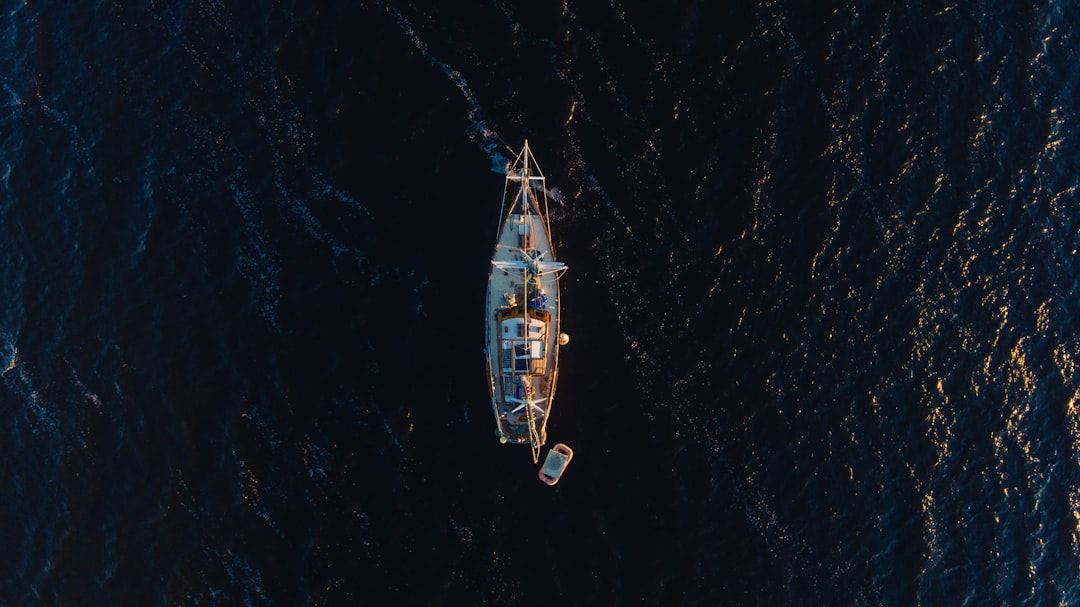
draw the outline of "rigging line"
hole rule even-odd
[[[529,163],[528,139],[521,153],[523,164],[520,174],[520,202],[522,206],[522,224],[518,227],[522,254],[523,258],[528,256],[525,246],[529,244],[531,224],[529,220],[528,189]],[[528,292],[529,272],[526,264],[522,269],[523,289],[522,309],[524,329],[524,347],[526,358],[526,376],[531,362],[530,326],[528,314]],[[531,407],[526,407],[527,426],[529,434],[530,445],[533,455],[534,463],[538,462],[538,451],[535,428],[535,416]],[[527,388],[524,392],[526,400],[532,400],[532,379],[522,379],[523,386],[527,382]]]
[[[494,136],[506,149],[509,153],[509,157],[514,157],[517,155],[517,151],[504,141],[498,133],[492,130]]]

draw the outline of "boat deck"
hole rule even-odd
[[[504,270],[493,265],[490,272],[486,303],[485,342],[492,400],[501,436],[510,442],[529,443],[528,419],[523,404],[507,399],[534,400],[546,399],[533,406],[534,423],[542,443],[556,385],[559,329],[559,290],[557,273],[545,273],[530,281],[526,296],[523,273]],[[522,261],[522,249],[532,257],[554,262],[551,242],[541,215],[511,213],[501,227],[492,261]],[[522,335],[501,335],[498,316],[523,318],[527,307],[531,324],[542,324],[544,328],[540,341],[544,359],[526,369],[520,369],[512,360],[513,349],[507,349],[508,340]],[[537,279],[545,297],[534,298]],[[512,371],[503,371],[508,362]]]

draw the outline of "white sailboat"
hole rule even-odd
[[[508,167],[500,216],[501,222],[491,263],[485,307],[485,352],[491,399],[500,441],[504,443],[530,444],[534,463],[539,461],[540,448],[544,445],[557,382],[559,347],[568,341],[567,335],[560,333],[560,307],[559,276],[568,267],[556,260],[551,240],[545,179],[532,155],[527,139],[524,147]]]

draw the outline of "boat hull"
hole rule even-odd
[[[535,460],[546,439],[546,431],[557,386],[560,325],[560,294],[558,277],[562,267],[556,263],[547,221],[542,177],[530,179],[528,168],[522,171],[509,173],[504,204],[505,214],[501,219],[488,280],[485,308],[485,353],[488,384],[498,436],[502,443],[532,444]],[[522,155],[529,155],[527,146]]]

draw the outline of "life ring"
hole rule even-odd
[[[519,424],[523,424],[527,423],[528,418],[527,414],[522,413],[518,415],[517,419],[517,423]]]

